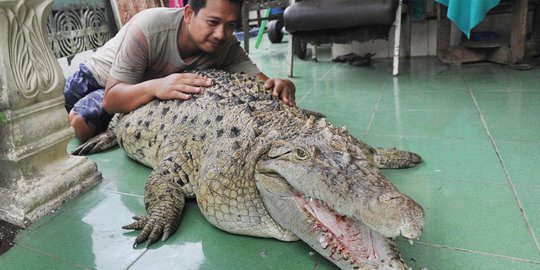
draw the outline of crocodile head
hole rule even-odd
[[[373,160],[373,149],[352,137],[347,131],[327,126],[323,128],[315,126],[310,128],[303,129],[302,134],[283,140],[274,141],[264,156],[258,161],[255,172],[256,183],[266,209],[270,215],[279,225],[295,234],[328,259],[344,269],[406,269],[391,237],[402,236],[409,238],[417,238],[421,234],[424,217],[423,209],[410,198],[398,191],[381,173]]]

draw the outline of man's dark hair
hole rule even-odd
[[[201,9],[205,7],[206,5],[207,0],[189,0],[188,4],[191,6],[195,14],[196,16],[200,10]],[[244,0],[227,0],[230,2],[239,4],[239,5],[241,9],[244,1]],[[213,0],[209,0],[211,1]]]

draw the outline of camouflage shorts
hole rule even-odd
[[[73,112],[82,117],[93,131],[96,134],[100,133],[105,130],[112,117],[112,116],[105,111],[103,107],[104,87],[100,85],[92,74],[84,64],[80,64],[79,69],[65,81],[64,95],[66,103],[65,106],[68,112]]]

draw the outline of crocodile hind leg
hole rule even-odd
[[[77,155],[81,156],[94,153],[100,152],[111,148],[117,145],[118,141],[115,132],[117,126],[121,116],[120,114],[115,114],[105,131],[91,138],[87,141],[75,149],[72,153],[72,155]]]
[[[181,214],[185,204],[185,197],[190,195],[187,186],[189,186],[188,175],[182,168],[182,162],[179,162],[179,156],[171,155],[157,165],[151,173],[147,181],[144,194],[145,206],[147,214],[141,217],[134,217],[134,222],[121,228],[126,229],[141,230],[134,243],[134,247],[141,243],[147,241],[147,248],[161,238],[163,242],[177,229],[181,218]]]
[[[422,162],[422,158],[418,154],[406,151],[398,150],[395,148],[374,148],[374,160],[379,168],[408,168],[413,167]]]
[[[91,138],[87,141],[75,149],[72,153],[72,155],[77,155],[81,156],[99,152],[112,148],[118,144],[116,136],[113,130],[107,128],[107,130]]]

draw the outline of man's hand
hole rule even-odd
[[[156,88],[155,97],[162,100],[177,99],[182,99],[186,100],[190,98],[192,94],[197,94],[201,93],[201,87],[211,86],[212,82],[211,79],[192,73],[174,73],[159,80],[160,86]]]
[[[295,97],[295,86],[293,82],[287,79],[272,78],[267,80],[264,85],[266,89],[272,89],[272,95],[278,97],[285,103],[290,106],[296,106]]]
[[[144,81],[136,84],[129,84],[109,77],[105,90],[104,105],[105,110],[109,113],[128,113],[151,101],[156,98],[164,100],[175,99],[189,99],[192,94],[197,94],[201,92],[201,87],[212,85],[211,79],[192,73],[174,73],[165,77],[161,78]]]

